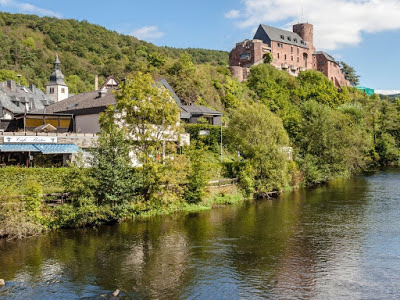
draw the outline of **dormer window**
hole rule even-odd
[[[287,37],[288,40],[291,41],[291,37]]]
[[[297,43],[297,38],[294,38],[294,42]]]
[[[301,44],[304,44],[304,41],[302,39]]]
[[[279,36],[282,38],[280,39],[284,39],[283,40],[285,39],[284,36],[284,35]]]

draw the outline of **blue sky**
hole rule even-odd
[[[277,27],[289,29],[292,24],[302,20],[314,24],[316,48],[332,54],[337,60],[342,60],[353,66],[361,77],[361,85],[381,90],[400,90],[398,48],[400,44],[400,0],[230,0],[215,0],[191,1],[187,0],[141,1],[117,0],[113,1],[95,0],[71,0],[65,1],[43,0],[0,0],[0,10],[10,12],[32,13],[40,15],[47,15],[88,21],[125,34],[131,34],[156,44],[182,48],[191,47],[226,50],[230,51],[236,43],[252,36],[257,25],[262,23]]]

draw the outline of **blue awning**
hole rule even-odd
[[[40,150],[33,144],[0,144],[0,152],[40,152]]]
[[[69,154],[79,152],[80,148],[74,144],[0,144],[0,152],[40,152],[43,154]]]
[[[80,151],[80,148],[74,144],[34,144],[34,145],[41,153],[46,154],[66,154],[75,153]]]

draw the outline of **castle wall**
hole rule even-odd
[[[344,75],[341,70],[339,65],[335,62],[329,60],[322,54],[313,55],[316,62],[316,66],[315,70],[322,72],[325,76],[337,86],[340,87],[346,86],[350,86],[350,83],[346,80]]]

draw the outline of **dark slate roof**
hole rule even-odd
[[[107,91],[101,96],[99,91],[94,91],[92,92],[82,93],[68,98],[64,100],[55,103],[47,107],[45,111],[47,113],[60,113],[87,114],[92,114],[100,112],[110,105],[116,104],[116,98],[111,92]]]
[[[309,48],[306,41],[305,41],[296,33],[289,31],[284,30],[266,25],[260,24],[259,28],[262,28],[264,32],[268,35],[269,39],[273,41],[280,42],[308,49]]]
[[[182,109],[191,115],[207,115],[222,116],[222,113],[211,109],[204,106],[192,105],[185,105],[181,106]]]
[[[317,55],[322,55],[329,61],[336,63],[338,63],[334,58],[334,57],[323,51],[317,51],[312,54]]]
[[[21,113],[25,113],[25,104],[28,103],[31,108],[27,111],[39,110],[43,109],[48,105],[53,103],[41,90],[32,85],[28,87],[16,85],[15,81],[9,81],[7,82],[0,82],[0,106],[15,114]]]
[[[57,54],[56,57],[54,64],[54,68],[53,72],[50,76],[50,80],[48,84],[46,85],[62,85],[66,86],[64,79],[64,76],[61,71],[61,63]]]

